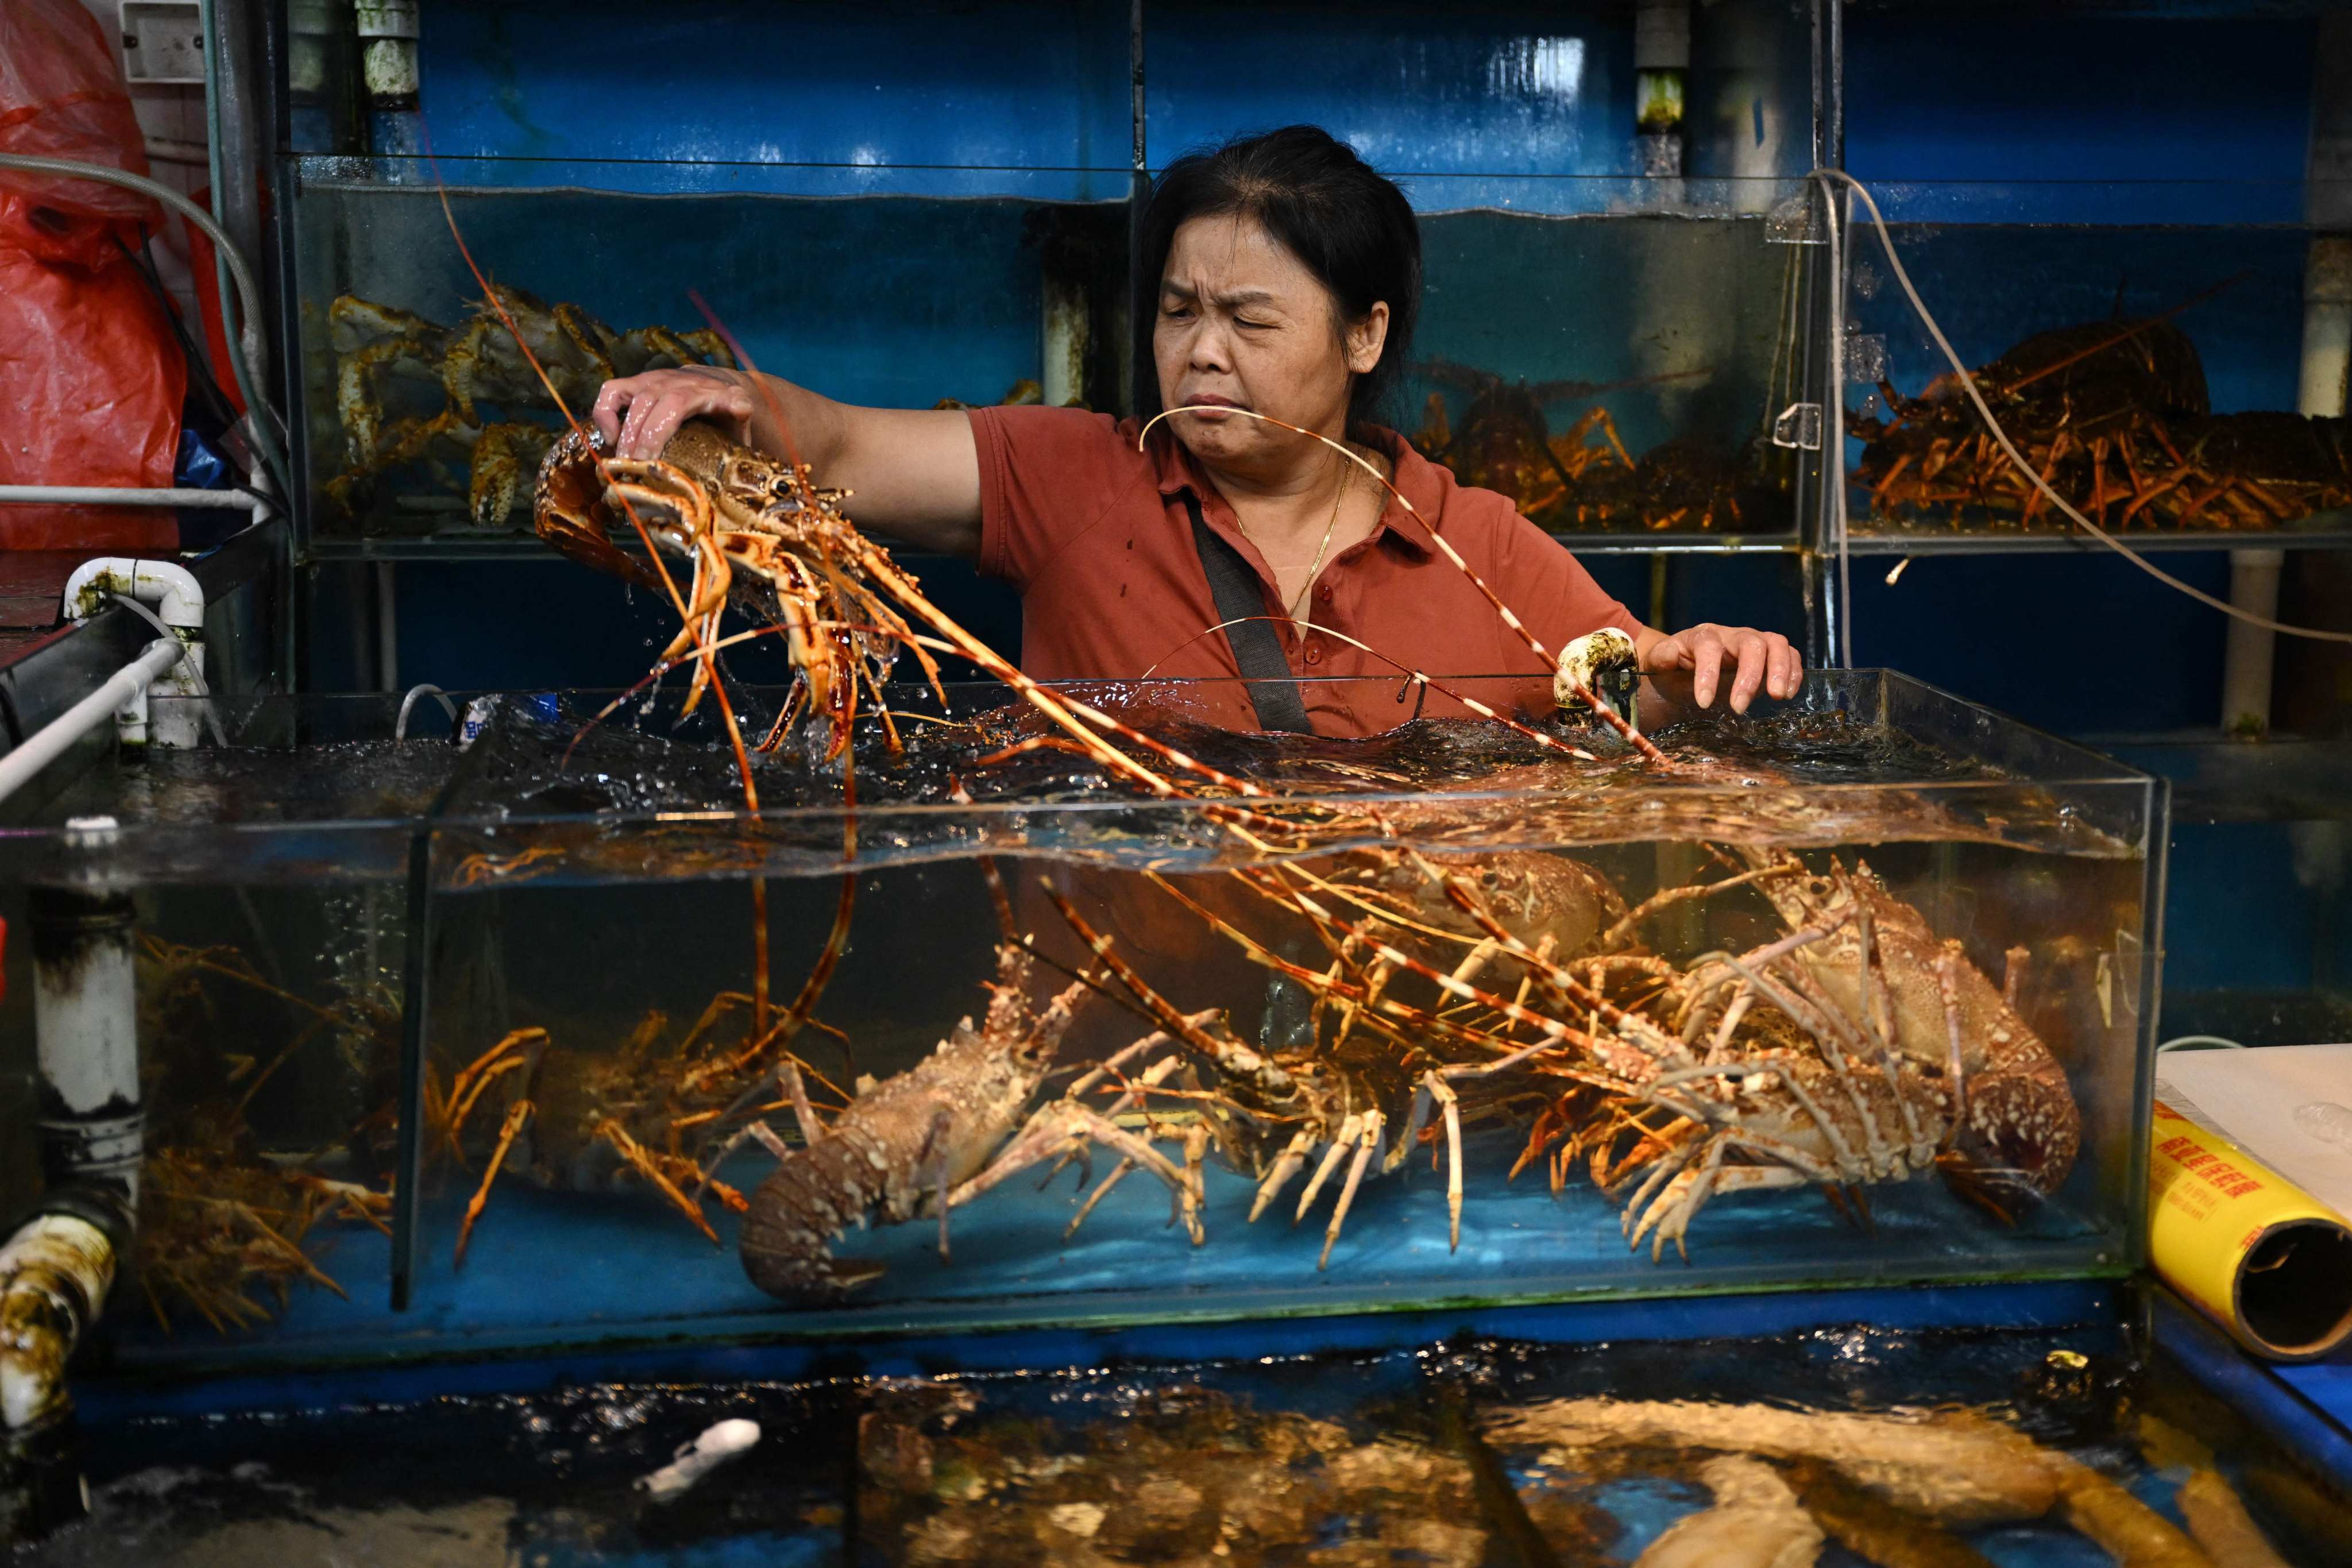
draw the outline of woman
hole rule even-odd
[[[950,412],[853,408],[771,376],[694,366],[607,382],[593,408],[596,426],[621,457],[654,457],[685,419],[710,417],[769,453],[798,452],[824,483],[852,489],[858,523],[925,549],[969,557],[1024,595],[1024,668],[1037,679],[1262,676],[1287,671],[1306,679],[1303,716],[1253,688],[1261,723],[1358,736],[1393,725],[1399,669],[1446,676],[1524,674],[1540,693],[1549,671],[1385,487],[1328,444],[1248,415],[1254,412],[1342,441],[1405,497],[1551,652],[1603,626],[1633,636],[1645,676],[1703,708],[1713,705],[1729,663],[1729,706],[1743,712],[1757,691],[1793,695],[1802,666],[1784,637],[1704,624],[1672,636],[1643,626],[1502,494],[1465,487],[1372,418],[1404,373],[1422,289],[1418,226],[1403,194],[1322,130],[1297,125],[1179,159],[1159,181],[1143,218],[1141,276],[1157,286],[1136,308],[1148,322],[1160,407],[1183,409],[1155,425],[1139,452],[1137,424],[1076,410],[1019,405]],[[1222,721],[1251,723],[1237,686]],[[1427,712],[1458,711],[1433,695]]]

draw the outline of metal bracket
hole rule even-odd
[[[1872,387],[1886,375],[1887,347],[1885,334],[1861,332],[1849,325],[1843,345],[1843,377],[1847,383]]]
[[[1812,451],[1822,450],[1823,440],[1823,415],[1821,404],[1806,402],[1790,405],[1774,419],[1771,436],[1772,443],[1778,447]]]
[[[1767,243],[1799,245],[1826,245],[1825,226],[1817,218],[1814,194],[1806,189],[1786,198],[1775,205],[1766,216],[1764,231]]]

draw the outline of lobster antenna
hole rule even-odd
[[[445,220],[463,261],[572,433],[593,455],[594,447],[589,432],[580,422],[517,326],[504,302],[473,257],[455,217],[421,114],[418,131]],[[649,530],[625,498],[622,498],[622,507],[638,535],[682,620],[690,620],[685,602],[652,540]],[[596,458],[600,470],[605,467],[603,458]]]

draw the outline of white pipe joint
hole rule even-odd
[[[117,710],[118,740],[126,744],[142,745],[150,739],[148,698],[153,696],[193,698],[204,695],[205,647],[203,631],[205,600],[202,586],[190,570],[170,561],[101,556],[84,563],[69,576],[63,594],[66,616],[79,623],[110,607],[116,594],[154,606],[157,616],[181,643],[184,657]],[[195,746],[200,736],[201,706],[193,700],[168,703],[163,716],[153,726],[152,739],[161,745],[183,748]]]
[[[102,556],[87,561],[71,574],[63,591],[67,616],[82,622],[110,607],[111,596],[118,594],[154,606],[161,620],[190,641],[189,633],[201,637],[205,603],[204,590],[191,571],[173,562]]]
[[[416,0],[353,0],[357,36],[362,40],[363,81],[371,102],[379,109],[413,110],[416,105],[420,84],[418,57],[419,5]]]
[[[63,1371],[80,1336],[98,1315],[116,1274],[115,1249],[105,1232],[89,1220],[71,1214],[47,1213],[25,1224],[0,1249],[0,1419],[13,1435],[62,1416],[71,1408]]]

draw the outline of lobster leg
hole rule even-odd
[[[1653,1262],[1660,1260],[1665,1240],[1674,1239],[1685,1262],[1689,1261],[1682,1240],[1691,1218],[1706,1200],[1720,1166],[1728,1139],[1720,1135],[1707,1140],[1706,1152],[1695,1165],[1681,1172],[1669,1182],[1635,1224],[1629,1240],[1635,1249],[1654,1226]]]
[[[1074,1235],[1098,1203],[1126,1176],[1137,1168],[1136,1162],[1130,1158],[1122,1158],[1118,1163],[1085,1201],[1064,1232],[1064,1240],[1067,1241]]]
[[[1302,1131],[1295,1134],[1259,1187],[1247,1221],[1254,1223],[1303,1166],[1312,1152],[1315,1142],[1312,1134]]]
[[[1202,1245],[1205,1238],[1200,1217],[1204,1184],[1204,1163],[1210,1137],[1210,1129],[1206,1123],[1196,1122],[1187,1132],[1185,1140],[1185,1182],[1179,1197],[1182,1218],[1193,1245]]]
[[[490,1079],[528,1065],[534,1058],[530,1047],[544,1046],[549,1037],[546,1029],[535,1026],[512,1030],[455,1076],[448,1093],[449,1118],[446,1131],[453,1154],[457,1152],[457,1140],[464,1122]]]
[[[1302,1220],[1323,1186],[1345,1157],[1349,1144],[1356,1140],[1365,1119],[1358,1113],[1350,1113],[1344,1120],[1337,1136],[1331,1142],[1324,1158],[1302,1194],[1294,1215],[1294,1225]]]
[[[1958,966],[1961,957],[1959,942],[1948,940],[1934,965],[1948,1031],[1947,1081],[1949,1097],[1949,1128],[1943,1143],[1947,1151],[1955,1147],[1967,1121],[1966,1091],[1967,1088],[1958,984]]]
[[[1464,1198],[1462,1144],[1458,1096],[1441,1076],[1432,1073],[1428,1080],[1430,1090],[1443,1104],[1446,1132],[1448,1165],[1449,1252],[1458,1250],[1461,1215]]]
[[[486,1206],[490,1189],[515,1140],[535,1108],[528,1099],[517,1100],[508,1112],[478,1189],[469,1201],[462,1219],[452,1261],[453,1269],[462,1264],[472,1229]]]
[[[1379,1110],[1371,1110],[1363,1114],[1359,1145],[1327,1230],[1325,1242],[1318,1265],[1318,1272],[1325,1268],[1339,1237],[1363,1174],[1378,1146],[1383,1120]]]
[[[947,1197],[950,1205],[961,1205],[980,1196],[1011,1176],[1047,1157],[1070,1142],[1094,1138],[1160,1177],[1174,1191],[1187,1187],[1186,1175],[1145,1141],[1088,1108],[1063,1100],[1041,1112],[979,1173],[952,1189]]]

